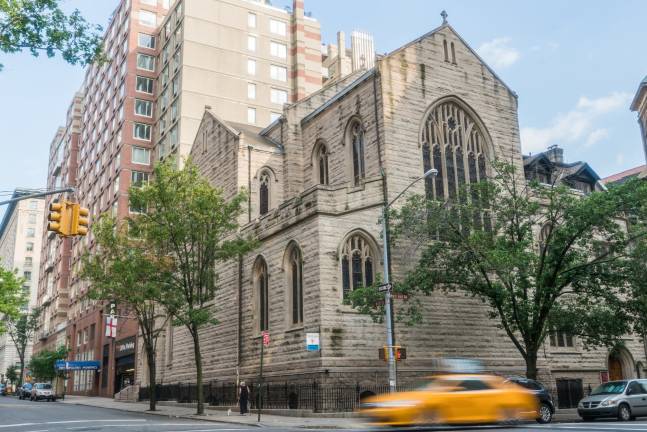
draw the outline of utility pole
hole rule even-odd
[[[0,206],[27,199],[35,198],[67,192],[74,193],[75,189],[71,187],[66,188],[54,189],[53,190],[26,195],[21,196],[0,202]]]

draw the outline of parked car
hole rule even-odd
[[[35,401],[41,400],[54,401],[56,399],[54,391],[51,384],[47,383],[37,383],[33,385],[31,391],[30,400]]]
[[[367,398],[361,403],[360,412],[371,424],[378,426],[423,426],[439,424],[470,424],[512,422],[537,419],[538,413],[538,403],[536,397],[529,391],[522,387],[497,376],[470,374],[449,374],[435,376],[425,385],[414,391],[394,393]]]
[[[24,383],[22,386],[17,388],[16,393],[21,400],[30,398],[31,392],[33,385],[30,383]]]
[[[626,380],[612,381],[602,384],[592,391],[590,395],[582,399],[578,405],[578,414],[583,420],[588,421],[598,418],[607,417],[615,417],[622,421],[629,421],[641,416],[647,416],[647,380],[643,379],[636,379],[632,380]]]
[[[6,396],[7,392],[7,388],[5,384],[0,384],[0,395],[5,396]]]
[[[550,392],[540,383],[534,380],[523,377],[512,376],[507,379],[533,392],[537,398],[539,403],[537,422],[542,423],[550,423],[555,412],[555,408],[553,398]]]

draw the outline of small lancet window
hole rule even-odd
[[[260,177],[259,196],[259,211],[260,215],[264,215],[268,213],[269,209],[270,191],[270,177],[267,172],[263,172]]]
[[[444,61],[447,62],[449,62],[448,47],[447,42],[448,41],[444,40],[443,41],[444,57]]]
[[[454,42],[451,42],[451,48],[452,62],[453,64],[457,64],[456,60],[455,47]]]

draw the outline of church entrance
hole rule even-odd
[[[610,352],[608,359],[608,364],[609,380],[611,381],[634,378],[636,369],[632,356],[624,347],[617,347]]]

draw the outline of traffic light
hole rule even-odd
[[[76,203],[75,204],[71,204],[72,208],[72,219],[71,224],[70,235],[76,235],[85,236],[88,231],[89,218],[88,220],[89,210],[86,208],[80,207],[80,204]]]
[[[393,346],[395,361],[406,360],[407,358],[406,348],[399,346]],[[389,355],[389,351],[388,346],[383,346],[379,351],[379,359],[381,360],[388,361]]]
[[[49,212],[48,219],[49,221],[47,229],[63,236],[68,236],[70,233],[70,209],[66,201],[61,202],[51,203],[49,207]]]

